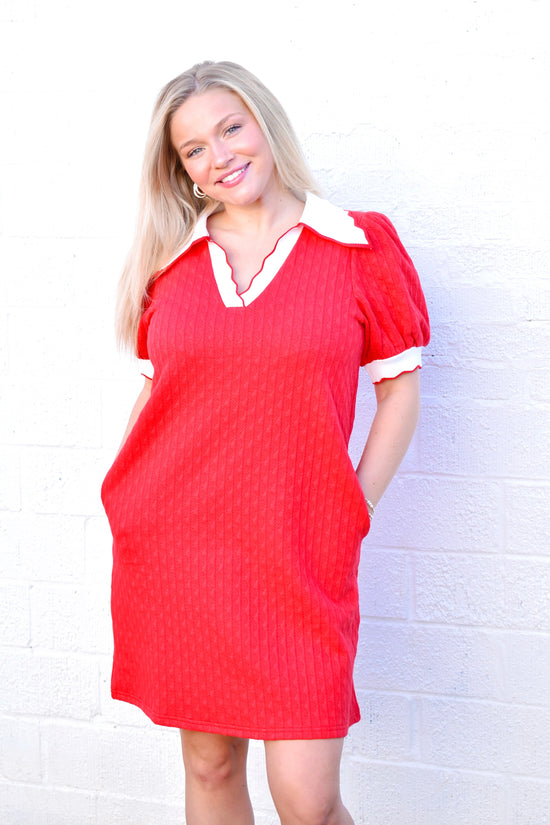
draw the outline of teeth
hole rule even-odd
[[[237,170],[233,173],[222,179],[222,182],[230,182],[234,180],[242,173],[243,169],[243,168]]]

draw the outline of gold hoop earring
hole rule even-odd
[[[204,199],[207,195],[198,187],[196,183],[194,183],[193,186],[193,192],[196,197],[200,199]]]

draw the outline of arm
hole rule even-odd
[[[136,422],[139,415],[150,397],[152,385],[152,380],[146,377],[145,379],[145,383],[132,409],[128,423],[121,443],[118,452],[121,450]]]
[[[357,468],[357,475],[365,496],[376,506],[397,470],[407,450],[417,425],[420,407],[419,370],[409,373],[404,373],[393,379],[385,380],[375,385],[377,408],[372,423],[366,445]]]

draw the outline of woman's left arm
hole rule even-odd
[[[398,468],[409,446],[418,421],[420,406],[419,373],[418,369],[410,373],[404,373],[393,379],[387,379],[375,385],[377,407],[364,450],[357,468],[357,475],[365,496],[374,506],[378,503]]]

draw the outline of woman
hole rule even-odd
[[[339,794],[339,767],[344,735],[359,716],[352,680],[359,619],[357,585],[358,553],[376,506],[408,447],[418,418],[420,349],[429,338],[425,303],[415,270],[388,219],[373,213],[348,213],[319,198],[288,119],[277,100],[253,75],[232,62],[199,64],[166,85],[157,100],[145,154],[138,232],[121,281],[118,320],[119,338],[154,365],[133,410],[121,448],[101,490],[114,538],[112,610],[115,642],[112,695],[141,707],[155,723],[180,728],[186,776],[187,825],[244,824],[253,821],[245,774],[248,739],[264,739],[269,785],[282,823],[352,823]],[[355,472],[347,453],[360,365],[366,365],[375,385],[377,409],[363,455]]]

